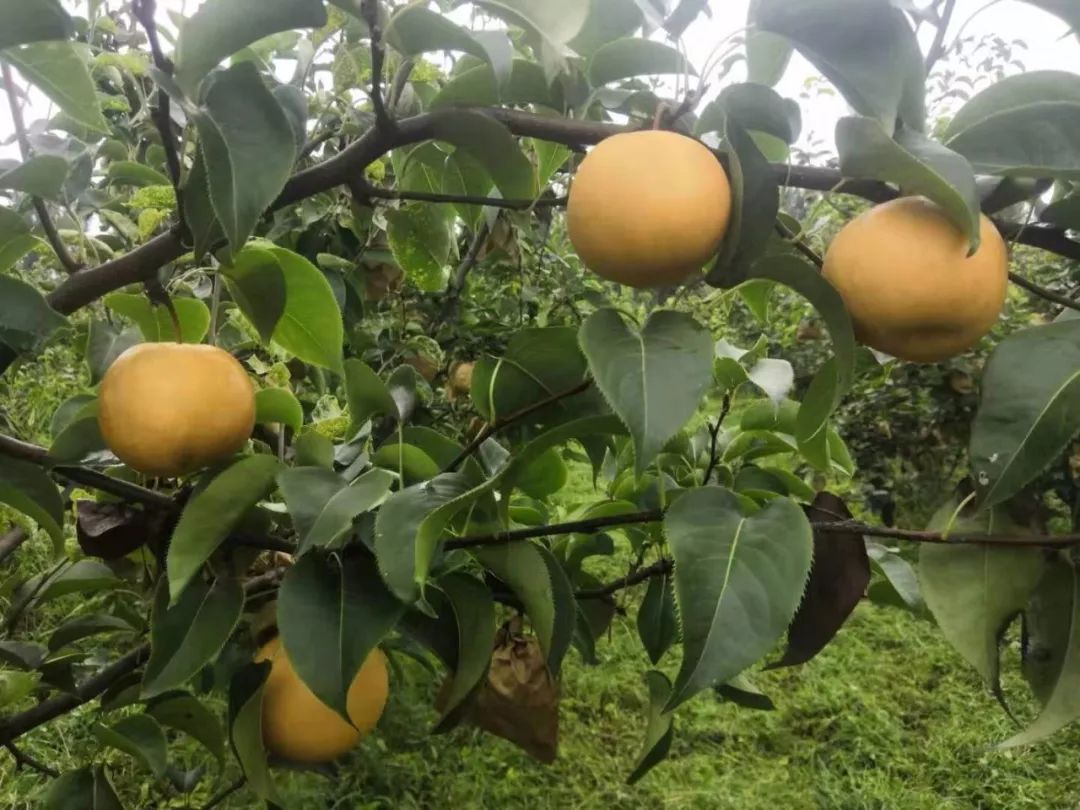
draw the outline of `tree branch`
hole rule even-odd
[[[397,125],[386,108],[382,92],[385,55],[385,47],[383,42],[378,0],[360,0],[361,14],[369,29],[372,59],[372,80],[371,99],[376,121],[376,129],[386,132],[393,132]]]
[[[204,805],[202,810],[211,810],[219,805],[234,793],[242,788],[246,783],[246,777],[242,775],[239,778],[229,785],[222,789],[216,794]]]
[[[489,232],[488,225],[484,222],[477,227],[466,253],[462,258],[451,277],[447,290],[443,305],[440,325],[454,318],[461,297],[464,290],[467,275],[478,262],[480,252],[486,242]]]
[[[583,392],[591,386],[591,380],[587,379],[572,388],[559,392],[494,421],[483,428],[477,435],[451,462],[444,471],[452,472],[467,458],[474,452],[489,438],[501,430],[525,418],[530,415],[562,400]]]
[[[395,122],[394,131],[386,132],[374,127],[333,157],[300,171],[291,178],[271,207],[272,211],[343,184],[360,175],[369,164],[394,148],[431,139],[439,113],[426,113]],[[112,291],[150,277],[161,267],[182,255],[185,249],[175,228],[114,260],[71,276],[46,298],[51,306],[61,313],[68,314]],[[625,131],[624,127],[608,123],[547,117],[518,110],[498,108],[476,108],[504,124],[517,136],[538,138],[570,146],[597,142],[608,136]],[[845,180],[837,169],[774,163],[773,170],[778,182],[788,187],[851,194],[877,203],[895,198],[898,191],[879,181]],[[1070,239],[1059,229],[995,221],[1004,237],[1080,262],[1080,243]]]
[[[928,75],[936,63],[945,53],[944,42],[954,9],[956,0],[945,0],[943,12],[937,25],[937,29],[934,40],[925,59],[925,71]]]
[[[12,755],[16,764],[16,768],[25,766],[45,775],[55,778],[61,776],[59,771],[41,762],[20,750],[13,742],[8,742],[4,746]]]
[[[364,194],[368,197],[379,199],[444,203],[453,203],[470,204],[515,210],[526,210],[536,207],[561,207],[567,204],[567,197],[542,197],[534,199],[508,199],[478,195],[462,195],[433,192],[392,190],[368,186],[364,190]]]
[[[1022,288],[1044,299],[1060,305],[1066,308],[1080,311],[1080,302],[1069,297],[1052,291],[1038,285],[1030,281],[1017,273],[1010,271],[1008,275],[1010,280]]]
[[[0,537],[0,562],[3,562],[29,539],[29,535],[26,531],[19,527],[14,527]]]
[[[717,452],[718,435],[721,427],[730,410],[731,402],[731,398],[730,394],[725,394],[722,403],[721,411],[715,423],[710,427],[710,460],[702,481],[702,487],[708,484],[713,473],[719,463],[719,456]]]
[[[170,99],[164,88],[158,88],[156,106],[151,109],[151,117],[159,134],[165,154],[167,167],[174,190],[178,223],[185,231],[187,227],[181,188],[181,167],[176,140],[173,134],[170,110]],[[156,28],[155,16],[156,0],[132,0],[131,8],[133,14],[145,30],[155,67],[170,78],[174,71],[173,63],[164,54],[161,48]]]
[[[53,222],[43,199],[31,195],[31,199],[39,221],[48,241],[65,271],[71,274],[77,273],[84,266],[74,260],[68,251]],[[0,69],[9,104],[12,121],[22,160],[28,161],[31,151],[21,107],[18,101],[14,79],[10,67],[6,62],[0,64]]]
[[[654,577],[669,574],[674,568],[673,561],[667,558],[662,558],[656,562],[623,577],[596,588],[576,591],[574,595],[576,599],[602,599],[608,597],[621,590],[646,581]]]

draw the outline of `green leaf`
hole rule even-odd
[[[999,81],[970,100],[954,117],[945,133],[946,146],[969,159],[976,172],[1019,177],[1052,177],[1080,179],[1080,147],[1072,136],[1080,125],[1080,76],[1062,71],[1033,71]]]
[[[836,141],[840,159],[841,172],[845,177],[880,180],[898,185],[905,194],[923,195],[938,204],[969,240],[971,253],[978,249],[980,238],[980,202],[971,165],[964,157],[919,133],[903,127],[898,130],[895,139],[891,138],[874,118],[846,117],[837,122]]]
[[[506,417],[540,400],[571,389],[580,384],[587,376],[587,362],[578,345],[577,332],[571,327],[525,328],[511,335],[502,358],[483,357],[475,366],[471,384],[471,397],[480,415],[489,422]],[[579,395],[558,401],[547,415],[567,418],[585,409],[588,395]]]
[[[299,432],[303,425],[303,410],[301,404],[292,391],[286,388],[270,388],[257,391],[255,397],[256,414],[255,421],[259,424],[279,424],[289,427],[295,432]]]
[[[8,208],[0,207],[0,271],[6,270],[28,252],[36,247],[43,247],[47,246],[42,240],[32,234],[29,225],[22,216]]]
[[[551,496],[560,490],[566,485],[568,478],[568,469],[560,454],[553,448],[542,453],[525,467],[520,473],[515,485],[523,492],[531,497],[542,500]]]
[[[264,344],[269,342],[286,309],[287,287],[284,271],[278,259],[270,250],[249,245],[232,256],[230,261],[222,266],[220,271],[227,285],[230,295],[247,319],[257,331]]]
[[[215,75],[209,84],[203,104],[192,116],[198,132],[213,209],[233,251],[238,252],[244,245],[265,209],[273,202],[289,178],[296,155],[296,150],[291,123],[275,97],[266,86],[252,62],[241,62]]]
[[[310,552],[301,557],[286,573],[278,593],[277,618],[284,648],[297,674],[321,701],[348,720],[346,699],[349,688],[365,660],[402,615],[406,607],[390,594],[378,576],[373,560],[367,555],[350,555],[342,559],[335,555]]]
[[[790,62],[793,50],[791,43],[785,37],[757,28],[755,24],[762,0],[750,0],[747,17],[748,31],[746,35],[747,81],[771,87],[777,84],[784,74]]]
[[[49,637],[48,646],[50,653],[54,653],[71,644],[85,638],[106,633],[125,632],[129,633],[134,631],[133,627],[124,619],[108,614],[88,614],[69,619],[58,626]]]
[[[123,810],[123,807],[112,786],[103,767],[99,766],[93,769],[86,767],[73,771],[68,771],[52,782],[43,802],[43,810]]]
[[[111,185],[125,185],[142,187],[147,186],[154,186],[171,185],[171,181],[167,176],[145,164],[132,161],[121,160],[111,162],[108,167],[106,175],[106,182]]]
[[[263,688],[272,666],[268,661],[248,663],[234,673],[229,685],[228,702],[228,719],[229,741],[249,787],[261,799],[280,804],[267,762],[262,733],[262,704]]]
[[[225,742],[224,732],[217,716],[201,702],[189,694],[172,692],[149,703],[145,712],[163,726],[183,732],[204,746],[217,759],[219,768],[224,766]]]
[[[731,679],[766,655],[784,634],[800,602],[810,567],[812,552],[812,530],[802,510],[792,501],[780,497],[755,514],[744,515],[738,495],[718,487],[707,487],[686,491],[668,510],[663,526],[675,563],[675,589],[683,637],[683,661],[665,710],[670,711],[710,685]]]
[[[688,73],[696,77],[696,72],[686,59],[674,48],[663,43],[635,37],[627,37],[611,41],[601,47],[593,54],[588,66],[588,80],[593,87],[599,87],[617,81],[638,76]]]
[[[925,615],[925,605],[921,593],[916,572],[908,562],[896,552],[878,543],[867,542],[866,547],[872,570],[880,579],[876,582],[872,582],[867,591],[867,596],[872,602],[881,603],[904,608],[918,615]]]
[[[171,316],[166,307],[154,305],[144,294],[112,293],[104,298],[105,305],[114,312],[128,318],[136,323],[147,342],[169,342],[178,340]],[[172,302],[180,323],[182,342],[196,344],[202,342],[209,330],[210,312],[206,304],[196,298],[173,298]]]
[[[440,292],[445,289],[449,276],[449,260],[453,242],[450,225],[451,219],[445,207],[421,203],[407,203],[400,208],[386,211],[388,242],[395,261],[399,264],[411,281],[423,292]]]
[[[628,784],[634,784],[644,776],[668,755],[674,732],[673,715],[670,710],[666,710],[672,691],[672,685],[667,676],[658,671],[647,671],[645,677],[649,692],[649,706],[646,733],[642,751],[634,768],[627,780]]]
[[[590,56],[599,48],[617,39],[631,35],[642,27],[643,15],[634,0],[591,0],[588,4],[588,15],[579,32],[569,43],[574,52],[586,57]]]
[[[56,435],[49,449],[49,455],[58,461],[72,463],[80,461],[89,455],[107,449],[101,434],[98,416],[98,403],[96,399],[87,400]]]
[[[39,683],[40,674],[31,672],[19,672],[3,670],[0,673],[0,709],[8,710],[12,706],[19,703],[29,696]]]
[[[177,82],[193,99],[201,79],[227,56],[256,41],[272,34],[298,28],[321,28],[327,24],[327,16],[322,0],[210,0],[201,5],[193,16],[183,22],[178,38],[175,57]]]
[[[1069,647],[1075,596],[1073,567],[1063,555],[1054,555],[1045,561],[1044,574],[1024,612],[1025,643],[1022,648],[1022,673],[1041,708],[1046,705],[1060,676]]]
[[[510,72],[510,50],[506,35],[499,32],[471,32],[453,22],[445,16],[418,5],[410,5],[399,9],[394,13],[385,29],[385,39],[390,46],[405,56],[414,56],[431,51],[441,50],[466,52],[489,63],[496,72],[502,75],[504,83]],[[507,46],[501,49],[496,43],[500,38]]]
[[[430,103],[430,109],[435,110],[460,105],[478,105],[489,106],[501,103],[516,106],[538,104],[556,109],[562,109],[561,97],[557,89],[549,85],[540,64],[523,59],[512,59],[509,78],[501,86],[493,69],[487,64],[478,65],[463,71],[446,82]]]
[[[50,307],[42,294],[29,284],[9,276],[0,275],[0,344],[5,344],[16,352],[27,352],[35,350],[58,328],[67,324],[67,320]]]
[[[637,616],[637,628],[639,636],[652,664],[656,665],[678,637],[678,625],[671,576],[665,575],[650,578],[649,582]]]
[[[1029,549],[944,543],[940,544],[923,544],[919,550],[918,573],[921,591],[927,605],[949,643],[975,668],[1004,706],[999,676],[1000,670],[999,643],[1006,626],[1025,608],[1045,569],[1043,550],[1036,548]],[[1002,508],[984,511],[972,516],[963,515],[949,527],[950,532],[968,534],[1009,534],[1022,533],[1009,520]],[[955,499],[943,506],[930,521],[929,529],[944,530],[958,507]]]
[[[617,310],[605,309],[592,314],[580,328],[579,340],[597,386],[630,431],[635,447],[635,469],[640,476],[665,444],[693,415],[712,380],[712,339],[708,332],[689,315],[668,310],[652,312],[640,333],[631,332]]]
[[[783,98],[769,87],[748,82],[726,86],[716,99],[710,102],[702,112],[695,126],[695,133],[701,134],[713,131],[723,132],[727,118],[732,117],[745,130],[768,133],[780,139],[786,144],[792,144],[798,139],[801,129],[801,110],[796,102]]]
[[[536,182],[535,173],[532,165],[507,127],[489,115],[469,110],[446,110],[434,118],[433,131],[435,139],[446,141],[464,151],[474,160],[484,167],[504,197],[508,199],[532,199],[536,194]]]
[[[815,308],[825,321],[831,338],[834,357],[822,366],[805,397],[796,419],[795,436],[804,455],[809,448],[821,447],[824,457],[811,454],[807,457],[817,466],[827,468],[828,456],[826,447],[828,418],[850,386],[854,376],[856,348],[853,326],[842,299],[833,287],[813,268],[800,259],[790,256],[781,255],[767,257],[757,262],[753,269],[753,277],[774,281],[784,285],[806,298]]]
[[[452,572],[438,580],[438,586],[446,596],[453,612],[457,630],[457,658],[450,686],[443,698],[443,710],[435,731],[443,730],[457,708],[486,674],[495,640],[496,617],[494,603],[490,590],[479,580],[462,572]]]
[[[257,455],[240,459],[216,475],[205,488],[195,494],[186,504],[171,538],[167,558],[170,604],[176,605],[188,584],[246,513],[271,491],[280,465],[273,456]]]
[[[166,768],[167,744],[165,733],[157,721],[147,714],[136,714],[124,718],[109,727],[97,723],[93,728],[93,733],[102,743],[127,753],[156,777],[163,776]]]
[[[156,591],[151,622],[151,654],[143,676],[142,697],[150,698],[181,686],[216,658],[235,628],[241,616],[244,600],[243,590],[235,579],[218,576],[212,586],[198,579],[191,582],[169,606],[169,588],[162,582]]]
[[[33,604],[38,607],[54,599],[73,594],[88,594],[120,587],[123,583],[104,563],[91,559],[82,559],[62,568],[59,573],[51,577],[47,577],[48,581],[38,592]],[[33,589],[39,580],[36,576],[21,587],[19,593]]]
[[[0,457],[0,502],[31,518],[38,526],[49,534],[55,544],[59,545],[63,543],[64,503],[57,486],[43,469],[37,465],[7,457]]]
[[[706,281],[713,286],[732,287],[745,280],[753,261],[763,253],[772,238],[779,207],[779,188],[770,164],[748,133],[732,115],[725,117],[725,138],[729,146],[729,172],[732,194],[732,209],[730,222],[718,258],[706,275]]]
[[[405,603],[415,601],[420,595],[420,584],[424,581],[442,533],[455,514],[469,504],[474,482],[472,475],[464,472],[442,473],[429,481],[400,490],[389,497],[377,513],[375,527],[375,547],[380,573],[392,592]]]
[[[1038,717],[1023,731],[1000,743],[998,748],[1003,749],[1032,744],[1049,736],[1080,717],[1080,572],[1072,565],[1072,609],[1067,643],[1056,682]]]
[[[196,150],[192,167],[188,174],[181,191],[184,202],[185,215],[192,233],[194,257],[196,261],[203,261],[212,248],[225,241],[225,235],[221,225],[217,220],[211,197],[205,158],[201,150]],[[250,319],[250,315],[245,309],[245,313]],[[242,302],[237,302],[243,307]]]
[[[298,531],[298,553],[304,553],[307,549],[332,546],[351,529],[355,518],[380,506],[389,494],[391,486],[396,480],[396,475],[381,469],[369,470],[347,486],[336,474],[326,470],[318,470],[318,477],[312,467],[283,471],[278,478]],[[329,476],[337,478],[339,487],[331,493],[332,483]]]
[[[922,55],[915,34],[902,11],[886,0],[804,0],[796,4],[785,0],[760,0],[754,12],[758,29],[783,35],[835,86],[858,113],[878,119],[887,133],[892,133],[898,117],[910,128],[921,131],[925,124],[925,74]]]
[[[85,356],[91,386],[99,383],[110,366],[127,349],[142,342],[141,330],[134,328],[123,329],[105,320],[93,319],[89,325]]]
[[[47,40],[63,40],[68,38],[74,33],[74,26],[70,17],[64,10],[58,0],[19,0],[15,2],[0,2],[0,50],[25,43]]]
[[[1016,332],[1000,343],[991,354],[984,370],[981,401],[972,426],[970,453],[980,503],[984,508],[1003,502],[1015,494],[1057,458],[1080,429],[1080,321],[1066,321]]]
[[[17,68],[22,75],[39,89],[73,120],[95,132],[109,133],[109,126],[102,113],[95,86],[88,69],[89,49],[85,44],[65,41],[49,41],[34,43],[3,51],[0,58]]]
[[[351,419],[348,434],[353,435],[366,422],[376,415],[398,416],[397,406],[384,381],[365,363],[359,359],[351,358],[344,362],[346,395]]]
[[[60,200],[63,186],[68,174],[69,168],[67,161],[57,155],[36,155],[7,171],[0,173],[0,189],[10,189],[34,196]]]
[[[533,0],[476,0],[474,5],[511,24],[519,26],[539,36],[546,47],[561,53],[565,45],[580,32],[587,18],[589,4],[574,0],[546,0],[540,3]]]
[[[344,329],[341,313],[332,289],[324,274],[303,256],[281,247],[267,245],[266,250],[277,259],[284,278],[286,292],[284,310],[273,333],[273,341],[303,361],[335,371],[340,371]]]

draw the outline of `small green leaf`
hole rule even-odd
[[[44,246],[43,242],[37,237],[32,235],[29,224],[24,218],[14,211],[8,208],[0,207],[0,271],[6,270],[28,252],[38,246]]]
[[[652,663],[656,665],[678,637],[678,628],[671,576],[666,575],[651,578],[648,585],[637,616],[637,628],[640,639]]]
[[[294,462],[299,466],[315,466],[330,469],[334,466],[334,445],[330,439],[311,427],[301,433],[295,440],[293,444]]]
[[[397,417],[397,406],[385,383],[369,366],[359,359],[351,358],[344,362],[346,394],[350,416],[349,436],[353,436],[363,424],[375,416],[381,415]]]
[[[56,199],[62,197],[61,192],[69,170],[68,162],[57,155],[37,155],[0,174],[0,189],[9,189],[22,192],[34,196]]]
[[[296,672],[318,698],[348,720],[346,697],[355,676],[368,656],[395,624],[406,608],[390,594],[378,576],[373,560],[366,554],[349,555],[343,559],[335,555],[310,552],[305,554],[287,571],[278,594],[277,617],[283,645]]]
[[[596,50],[589,62],[588,79],[592,87],[599,87],[617,81],[638,76],[673,74],[697,75],[696,71],[676,49],[663,43],[635,37],[627,37],[611,41]]]
[[[50,307],[43,296],[31,285],[10,276],[0,275],[0,344],[5,344],[16,352],[26,352],[35,350],[57,329],[67,324],[67,320]]]
[[[907,194],[920,194],[937,203],[969,241],[971,253],[978,249],[980,238],[980,203],[971,166],[964,157],[919,133],[902,127],[892,139],[878,121],[870,118],[846,117],[837,122],[836,139],[842,174],[846,177],[878,180],[896,184]]]
[[[46,575],[47,583],[39,589],[32,605],[39,606],[54,599],[73,594],[90,594],[119,587],[124,583],[104,563],[93,559],[81,559],[71,564],[62,567],[60,571],[50,577]],[[42,575],[38,575],[20,587],[18,592],[20,596],[24,593],[36,589]]]
[[[171,316],[166,307],[154,305],[145,295],[125,293],[112,293],[104,298],[105,305],[114,312],[128,318],[136,323],[147,342],[170,342],[178,340]],[[195,298],[178,298],[171,299],[181,326],[181,338],[183,343],[201,343],[208,331],[210,322],[210,311],[206,304]]]
[[[281,803],[273,784],[263,742],[262,725],[262,705],[263,687],[272,667],[269,661],[248,663],[234,673],[229,685],[228,704],[228,719],[229,741],[248,785],[255,794],[268,802]]]
[[[483,64],[464,70],[446,82],[430,103],[430,108],[434,110],[461,105],[495,105],[501,103],[514,106],[536,104],[557,109],[562,109],[562,101],[557,89],[549,85],[540,64],[523,59],[512,59],[510,76],[502,86],[490,65]]]
[[[274,246],[266,248],[277,259],[285,280],[285,308],[273,333],[273,341],[289,352],[306,362],[335,371],[341,370],[344,329],[341,313],[329,282],[320,270],[304,257],[284,248]]]
[[[20,73],[54,102],[65,113],[80,124],[95,132],[109,133],[109,126],[103,115],[94,83],[88,69],[89,49],[84,43],[61,41],[46,41],[24,45],[3,51],[0,58],[16,67]]]
[[[195,494],[186,504],[171,538],[167,558],[170,604],[176,605],[187,585],[246,513],[271,491],[280,465],[273,456],[257,455],[240,459],[216,475],[205,488]]]
[[[177,82],[194,99],[199,82],[204,76],[224,59],[247,45],[272,34],[298,28],[321,28],[327,24],[327,13],[321,0],[211,0],[202,4],[193,16],[183,22],[178,38],[175,57]]]
[[[125,185],[142,187],[147,186],[171,185],[171,181],[167,176],[145,164],[122,160],[109,163],[106,175],[106,182],[112,185]]]
[[[468,110],[446,110],[434,118],[433,131],[436,139],[446,141],[463,150],[473,159],[484,167],[504,197],[510,199],[532,199],[536,193],[536,179],[533,167],[522,151],[517,141],[506,126],[492,117],[482,113]]]
[[[398,209],[386,211],[388,241],[395,260],[405,272],[407,277],[423,292],[440,292],[445,289],[449,276],[449,258],[453,243],[448,213],[445,207],[421,203],[407,203]]]
[[[213,77],[206,92],[204,104],[193,115],[201,146],[213,209],[234,252],[238,252],[244,245],[262,214],[278,195],[291,173],[296,154],[292,125],[276,99],[264,83],[253,62],[241,62]]]
[[[63,40],[69,38],[74,31],[74,26],[71,18],[62,7],[59,0],[20,0],[16,2],[8,2],[0,3],[0,50],[26,43],[47,40]]]
[[[629,429],[634,442],[636,471],[640,475],[653,460],[670,437],[683,427],[696,410],[712,379],[712,339],[708,332],[689,315],[669,310],[659,310],[652,313],[640,333],[631,332],[617,310],[605,309],[592,314],[581,327],[579,340],[598,388]]]
[[[519,26],[539,36],[547,48],[561,54],[564,46],[580,32],[587,18],[589,4],[574,0],[546,0],[540,3],[533,0],[476,0],[475,5],[510,24]]]
[[[443,729],[456,709],[486,674],[494,645],[496,622],[494,602],[490,590],[479,580],[462,572],[453,572],[438,580],[437,584],[446,596],[453,612],[457,630],[457,654],[451,684],[443,699],[442,715],[435,731]]]
[[[672,691],[672,686],[667,676],[658,671],[649,671],[644,675],[649,691],[649,702],[647,728],[642,750],[634,769],[626,781],[633,785],[668,755],[674,732],[673,715],[670,710],[666,710]]]
[[[195,697],[185,693],[172,692],[152,701],[147,705],[146,712],[163,726],[183,732],[204,746],[217,759],[219,767],[224,766],[225,742],[224,732],[218,717]]]
[[[466,52],[489,63],[505,79],[509,74],[511,49],[506,35],[499,32],[469,31],[453,22],[444,15],[418,5],[408,5],[395,12],[386,27],[385,36],[387,43],[401,54],[408,56],[415,56],[426,52],[440,50]],[[500,39],[507,46],[503,49],[497,45]]]
[[[129,754],[156,777],[163,776],[166,768],[167,748],[165,733],[157,721],[147,714],[136,714],[124,718],[109,727],[97,723],[93,728],[94,735],[103,743]]]
[[[970,453],[980,503],[984,508],[1003,502],[1015,494],[1059,456],[1080,428],[1080,321],[1066,321],[1016,332],[1001,342],[990,356],[983,373],[981,401],[972,426]]]
[[[40,677],[39,673],[25,672],[19,672],[3,670],[0,674],[0,709],[7,711],[10,707],[23,701],[37,687]]]
[[[57,486],[43,469],[37,465],[7,457],[0,457],[0,502],[31,518],[38,526],[49,534],[55,544],[63,544],[64,503]]]
[[[86,767],[73,771],[68,771],[52,782],[43,801],[43,810],[124,810],[102,766],[92,768]]]
[[[304,414],[300,402],[290,390],[285,388],[271,388],[258,391],[255,396],[256,413],[255,420],[257,424],[279,424],[287,426],[295,432],[299,432],[303,425]]]
[[[225,235],[221,225],[217,219],[211,197],[205,158],[201,150],[196,150],[192,167],[188,174],[181,191],[183,197],[185,214],[192,234],[194,257],[196,261],[203,261],[211,250],[225,241]],[[250,314],[245,310],[245,315],[251,318]],[[238,301],[242,308],[244,303]]]
[[[141,330],[135,327],[124,329],[103,319],[92,319],[89,325],[85,356],[91,386],[99,383],[110,366],[127,349],[142,342]]]
[[[241,614],[244,600],[242,588],[234,578],[218,577],[211,586],[201,580],[196,580],[187,585],[170,608],[168,587],[162,582],[155,595],[151,625],[151,654],[143,676],[142,697],[150,698],[181,686],[216,658],[236,626]]]
[[[48,646],[50,653],[54,653],[69,645],[82,639],[101,634],[121,632],[131,633],[135,630],[128,622],[121,618],[113,615],[99,613],[77,616],[62,623],[53,631],[48,640]]]
[[[397,476],[382,469],[369,470],[348,486],[336,473],[329,470],[308,467],[283,471],[278,478],[299,536],[298,552],[302,553],[308,549],[331,546],[349,531],[355,518],[378,507],[385,500]]]
[[[663,526],[675,563],[675,589],[683,637],[683,660],[666,708],[669,712],[711,684],[730,680],[767,654],[784,634],[800,602],[811,565],[812,531],[803,511],[789,499],[777,498],[756,514],[746,515],[738,495],[718,487],[707,487],[686,491],[668,510]]]
[[[792,144],[798,139],[801,129],[801,113],[798,104],[782,97],[769,87],[748,82],[726,86],[718,97],[709,103],[702,112],[695,127],[695,133],[701,134],[713,131],[724,132],[727,117],[733,118],[744,130],[768,133],[780,139],[786,144]]]
[[[221,271],[231,296],[247,319],[255,329],[264,343],[269,343],[285,311],[288,290],[282,265],[271,251],[250,245],[231,256],[231,261],[222,265]]]

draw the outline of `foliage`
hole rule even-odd
[[[1080,527],[1075,447],[1080,374],[1070,268],[1018,247],[1013,272],[1045,302],[1034,312],[1017,291],[991,341],[938,367],[907,366],[858,348],[843,300],[820,275],[820,249],[863,203],[916,192],[932,199],[975,249],[980,207],[1007,238],[1078,260],[1075,180],[1080,176],[1080,75],[1061,73],[999,77],[956,109],[936,96],[939,52],[921,53],[911,13],[886,0],[765,0],[751,4],[750,35],[732,45],[758,78],[781,71],[793,47],[818,68],[858,114],[840,120],[830,166],[798,150],[802,106],[762,84],[729,82],[697,118],[697,96],[668,97],[715,72],[649,33],[658,28],[677,38],[706,5],[598,0],[475,0],[472,19],[444,3],[207,0],[187,18],[156,19],[153,2],[81,4],[72,15],[50,0],[29,16],[0,0],[5,91],[19,112],[13,70],[56,104],[58,115],[17,132],[24,159],[0,172],[0,497],[12,518],[53,538],[51,557],[31,541],[4,584],[2,745],[75,708],[93,724],[50,791],[46,806],[144,804],[205,795],[221,770],[240,770],[259,799],[289,798],[279,761],[267,761],[259,726],[265,665],[252,664],[253,650],[278,631],[298,674],[324,704],[343,714],[347,687],[371,650],[381,645],[409,693],[434,692],[439,715],[393,699],[387,728],[423,721],[465,740],[479,700],[494,690],[488,662],[527,619],[531,680],[504,706],[514,740],[529,752],[558,718],[559,696],[603,672],[605,636],[636,624],[637,652],[614,645],[645,677],[620,716],[639,715],[640,740],[617,766],[635,783],[667,756],[692,758],[703,704],[773,705],[760,684],[792,685],[800,675],[756,672],[764,661],[805,662],[829,643],[862,594],[937,622],[1003,705],[1032,723],[1016,736],[989,722],[994,740],[1012,746],[1037,741],[1080,716],[1072,688],[1080,673],[1074,534]],[[698,133],[725,163],[734,188],[732,228],[707,271],[675,289],[626,290],[589,274],[569,245],[562,207],[582,147],[622,130],[624,123]],[[172,339],[215,344],[241,359],[255,384],[256,425],[241,455],[179,480],[151,479],[117,462],[97,430],[95,386],[127,346]],[[960,494],[927,531],[891,529],[897,516],[919,523],[957,484]],[[1018,662],[1000,643],[1019,613],[1025,629]],[[118,762],[143,769],[141,788],[109,782]],[[930,542],[916,561],[927,600],[920,598],[908,540]],[[990,588],[987,573],[1023,572],[1008,588]],[[468,392],[450,384],[462,362],[473,363]],[[836,700],[821,710],[844,719],[848,706]],[[935,20],[944,41],[952,4]],[[955,42],[960,59],[980,46]]]

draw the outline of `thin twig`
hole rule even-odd
[[[590,534],[607,527],[637,524],[660,521],[663,517],[663,510],[656,509],[613,516],[605,516],[538,527],[531,527],[487,534],[450,539],[443,545],[446,550],[502,545],[513,542],[544,537],[577,533]]]
[[[70,274],[76,273],[84,267],[70,255],[52,220],[44,200],[36,196],[31,196],[32,203],[42,228],[62,267]],[[16,88],[12,72],[7,63],[0,63],[4,87],[8,97],[11,116],[22,160],[29,160],[31,151],[21,107],[18,101]]]
[[[444,323],[453,319],[458,305],[463,292],[467,275],[477,263],[481,251],[488,237],[489,230],[486,222],[478,226],[467,251],[455,269],[448,286],[443,306],[441,321]]]
[[[586,379],[574,387],[552,395],[544,399],[516,411],[485,426],[477,435],[451,462],[444,471],[449,472],[453,471],[488,439],[496,433],[538,411],[569,397],[582,393],[590,387],[592,380]]]
[[[383,42],[378,0],[361,0],[361,13],[369,28],[372,59],[372,79],[371,100],[375,116],[376,129],[386,132],[394,131],[397,125],[385,106],[382,89],[385,55],[385,47]]]
[[[812,263],[821,271],[824,263],[822,257],[796,233],[792,232],[783,222],[778,219],[775,223],[775,230],[800,253]]]
[[[364,194],[369,197],[379,199],[441,203],[452,203],[469,204],[515,210],[526,210],[537,207],[561,207],[567,204],[567,197],[542,197],[535,199],[508,199],[478,195],[465,195],[435,192],[396,190],[368,187],[364,189]]]
[[[246,778],[242,774],[238,779],[218,792],[204,805],[202,810],[210,810],[220,804],[246,784]]]
[[[297,162],[303,161],[318,149],[322,144],[340,134],[332,129],[323,132],[307,141],[301,149],[298,157]]]
[[[942,16],[937,24],[937,29],[934,40],[925,59],[925,71],[927,75],[945,52],[944,42],[957,0],[945,0]]]
[[[710,428],[710,460],[704,476],[702,484],[703,486],[708,484],[712,475],[719,463],[719,456],[717,452],[718,435],[721,427],[730,410],[731,402],[730,394],[725,394],[722,401],[721,411],[715,423]]]
[[[1035,295],[1044,299],[1062,306],[1069,309],[1080,311],[1080,302],[1069,297],[1049,290],[1034,283],[1010,270],[1008,275],[1010,280],[1022,288]]]
[[[0,537],[0,564],[4,561],[29,539],[29,535],[26,531],[19,527],[14,527]]]
[[[28,767],[38,772],[51,777],[56,778],[60,776],[60,772],[50,766],[43,763],[19,749],[13,742],[8,742],[4,746],[12,755],[16,764],[16,768],[23,767]]]
[[[620,590],[642,583],[654,577],[669,574],[673,569],[673,561],[667,558],[661,558],[657,562],[633,572],[625,576],[595,588],[575,591],[574,597],[578,599],[601,599],[612,595]]]

